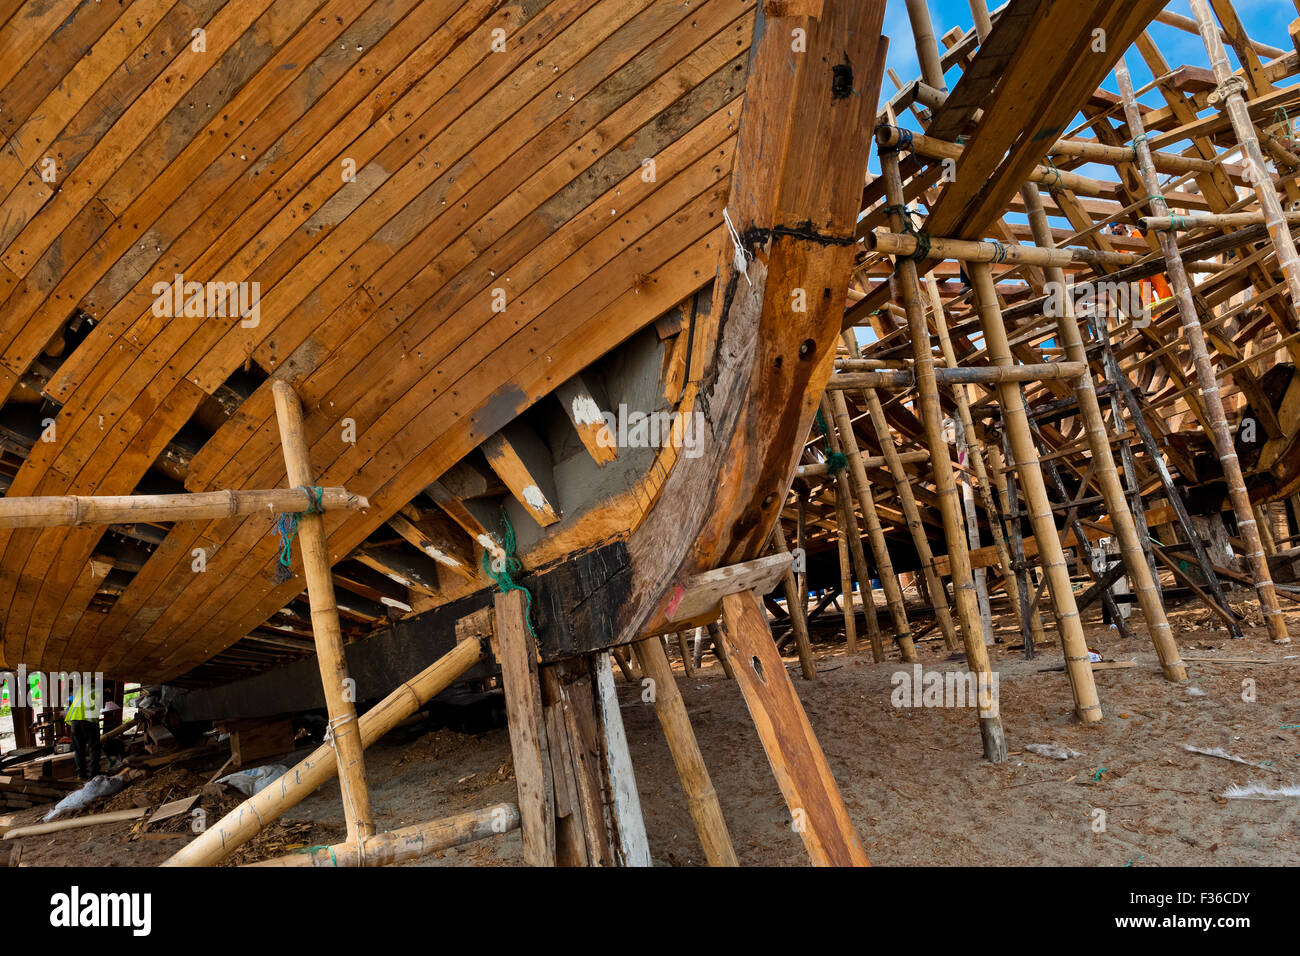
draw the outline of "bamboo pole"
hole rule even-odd
[[[1176,682],[1186,680],[1187,674],[1165,612],[1158,587],[1144,550],[1116,468],[1092,375],[1088,372],[1074,381],[1074,391],[1101,493],[1111,518],[1131,587],[1135,593],[1165,677]],[[1087,365],[1087,351],[1069,296],[1063,296],[1064,306],[1057,318],[1057,329],[1069,359]],[[1041,247],[1050,246],[1053,242],[1049,223],[1037,188],[1026,184],[1021,191],[1035,242]],[[1059,268],[1049,267],[1044,271],[1047,279],[1064,287],[1065,275]]]
[[[1221,397],[1218,381],[1209,355],[1181,255],[1169,232],[1156,233],[1166,260],[1167,272],[1201,388],[1200,395],[1211,429],[1211,435],[1223,469],[1240,534],[1246,546],[1246,557],[1273,642],[1289,644],[1290,640],[1274,588]],[[1152,166],[1142,118],[1122,56],[1114,69],[1130,130],[1136,139],[1138,166],[1154,214],[1168,213],[1168,205],[1160,194],[1158,178]],[[1274,237],[1279,261],[1287,275],[1292,300],[1300,304],[1300,277],[1289,232],[1284,226],[1275,194],[1270,187],[1256,191],[1271,220],[1276,209],[1278,230],[1271,221],[1268,229]],[[1207,44],[1220,42],[1210,25],[1202,19],[1209,16],[1201,0],[1191,0]],[[1245,111],[1239,96],[1228,96],[1231,116],[1236,114],[1233,103]],[[1211,60],[1225,56],[1220,43],[1217,52],[1211,49]],[[1248,157],[1258,156],[1258,143],[1252,152],[1243,140]],[[1281,244],[1284,240],[1289,251],[1290,266]],[[1268,206],[1265,196],[1272,198],[1272,207]],[[1225,80],[1220,78],[1220,87],[1225,89]]]
[[[165,862],[164,866],[207,866],[217,863],[286,811],[306,798],[337,772],[338,762],[331,744],[323,744],[292,768],[274,784],[246,800]],[[362,746],[369,746],[386,734],[484,658],[485,653],[480,640],[462,640],[450,651],[411,679],[399,686],[358,720]]]
[[[839,562],[841,581],[841,594],[846,596],[843,601],[842,614],[847,648],[849,654],[855,654],[857,649],[856,618],[856,610],[852,600],[853,586],[853,579],[850,553],[846,531],[843,522],[839,522],[836,529],[837,553]]]
[[[112,811],[85,816],[15,827],[4,832],[0,839],[8,841],[25,837],[41,835],[102,824],[130,821],[145,816],[149,811],[147,807]]]
[[[1214,214],[1212,213],[1189,213],[1182,215],[1153,215],[1139,217],[1137,221],[1140,228],[1145,231],[1190,231],[1202,228],[1232,229],[1262,224],[1266,224],[1266,214],[1262,211]],[[1283,217],[1288,226],[1300,224],[1300,211],[1284,212]]]
[[[384,866],[425,857],[434,853],[519,829],[522,821],[518,807],[507,803],[377,834],[367,839],[363,854],[355,843],[310,848],[248,865],[252,867],[333,867]]]
[[[810,643],[806,614],[792,566],[788,564],[783,572],[782,583],[803,677],[808,680],[816,679],[817,674]],[[773,541],[777,551],[783,553],[788,552],[787,544],[779,518],[774,524]],[[715,639],[715,649],[719,645]],[[728,677],[732,676],[728,670]]]
[[[874,590],[871,584],[870,569],[866,562],[846,468],[839,468],[834,475],[836,486],[836,504],[841,523],[845,531],[862,596],[874,662],[882,662],[885,658],[879,627],[875,622]],[[826,425],[826,440],[832,454],[844,454],[834,424],[833,411],[828,393],[823,393],[820,405],[821,416]],[[851,590],[843,594],[843,600],[851,604],[853,600],[853,594]],[[849,653],[854,655],[857,651],[856,646],[850,646]]]
[[[921,565],[939,628],[949,649],[957,650],[960,645],[946,599],[946,592],[942,581],[934,567],[934,557],[911,485],[889,431],[883,408],[874,390],[867,388],[862,391],[878,442],[884,454]]]
[[[825,462],[799,466],[796,472],[796,476],[805,478],[809,477],[826,476],[828,469]],[[864,468],[879,468],[887,466],[888,462],[884,455],[874,456],[867,452],[862,452],[861,456]],[[903,464],[915,463],[929,460],[930,454],[926,451],[916,451],[899,453],[899,459]]]
[[[1049,586],[1078,717],[1084,723],[1097,722],[1102,716],[1090,663],[1090,659],[1065,560],[1028,422],[1019,385],[1003,382],[996,387],[1005,429],[1014,455],[1014,461],[1028,508]],[[981,324],[990,361],[996,365],[1011,365],[1013,359],[990,268],[987,263],[968,263],[967,270],[973,281]]]
[[[67,527],[146,522],[210,520],[265,512],[269,514],[306,512],[315,502],[315,495],[302,488],[236,491],[230,490],[189,494],[133,495],[129,496],[61,496],[0,498],[0,528]],[[321,488],[320,510],[344,510],[361,511],[369,508],[369,500],[339,487]]]
[[[922,78],[926,84],[940,91],[946,90],[947,86],[942,67],[936,38],[926,0],[906,0],[906,7],[912,29],[917,55],[921,70]]]
[[[859,507],[862,512],[873,554],[876,569],[882,584],[894,629],[894,636],[903,661],[909,663],[916,662],[917,656],[911,635],[902,594],[872,495],[871,486],[862,462],[847,404],[842,391],[829,392],[830,404],[843,449],[848,457],[849,467]]]
[[[940,237],[928,237],[928,254],[935,258],[952,258],[970,262],[999,263],[1040,266],[1060,266],[1077,265],[1122,267],[1136,264],[1146,257],[1135,253],[1111,252],[1080,247],[1046,250],[1038,247],[989,241],[971,241]],[[871,251],[892,256],[914,256],[920,247],[921,240],[914,234],[874,230],[866,238],[866,244]]]
[[[1011,554],[1000,521],[996,519],[1000,512],[994,503],[986,459],[986,449],[975,429],[970,407],[969,394],[965,385],[954,385],[952,391],[959,418],[966,436],[971,465],[974,469],[979,493],[989,521],[990,529],[1003,577],[1009,602],[1026,638],[1026,648],[1032,657],[1032,643],[1035,638],[1042,639],[1042,626],[1036,613],[1026,618],[1027,594],[1022,601],[1019,589],[1013,582],[1020,582],[1020,576],[1015,573]],[[925,275],[932,317],[942,356],[946,362],[955,367],[957,358],[948,330],[941,297],[932,272]],[[1001,510],[1007,512],[1017,509],[1009,506]],[[1000,493],[1005,491],[1004,483],[999,488]]]
[[[974,491],[969,473],[958,473],[957,478],[967,531],[968,543],[972,552],[980,548],[980,538]],[[994,636],[990,604],[987,585],[987,569],[982,567],[974,570],[974,582],[981,620],[983,638],[986,645],[992,645]],[[955,426],[955,444],[960,464],[967,456],[964,431],[959,420],[952,420]]]
[[[375,833],[365,772],[363,746],[357,728],[357,719],[333,587],[324,521],[321,514],[309,511],[298,515],[298,538],[309,595],[312,627],[328,715],[327,735],[338,754],[340,784],[349,842],[363,842]],[[272,387],[289,483],[294,486],[309,487],[314,481],[307,444],[301,404],[288,382],[276,381]]]
[[[917,265],[912,259],[898,259],[898,272],[912,345],[918,392],[917,406],[931,455],[932,467],[949,553],[950,572],[969,669],[979,682],[991,685],[991,669],[987,649],[984,644],[965,529],[962,525],[952,464],[943,435],[943,413],[940,404],[929,335],[920,298]],[[984,756],[992,762],[1003,762],[1008,754],[996,695],[990,694],[981,703],[979,719]],[[897,231],[903,228],[904,193],[896,150],[879,150],[887,200],[891,207],[891,226]]]
[[[935,369],[936,384],[949,386],[961,384],[995,384],[1005,382],[1036,382],[1054,380],[1073,380],[1085,375],[1087,368],[1086,362],[1064,361],[999,368],[984,366]],[[910,370],[879,370],[860,372],[837,372],[828,379],[826,389],[833,392],[851,389],[891,387],[910,388],[914,383],[914,373]]]
[[[654,683],[654,707],[687,797],[688,807],[708,863],[712,866],[727,867],[738,866],[738,862],[711,778],[705,764],[682,697],[660,643],[654,637],[636,642],[634,648],[643,671]],[[714,645],[724,661],[725,650],[716,639]]]

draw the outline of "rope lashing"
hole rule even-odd
[[[277,584],[286,582],[292,578],[292,543],[297,534],[299,519],[302,514],[310,514],[323,513],[323,486],[297,486],[297,490],[304,491],[308,501],[308,506],[305,512],[281,513],[277,515],[272,531],[280,537],[280,546],[274,580]]]
[[[822,435],[825,446],[826,463],[828,476],[832,477],[848,466],[848,458],[844,453],[833,451],[830,440],[830,431],[822,413],[819,409],[815,420],[818,428]]]
[[[904,149],[911,149],[913,144],[913,135],[911,131],[901,127],[884,125],[877,129],[882,128],[892,130],[898,141],[893,145],[877,145],[878,154],[883,155],[898,152]]]
[[[502,556],[493,557],[486,549],[483,554],[482,563],[485,572],[496,584],[502,593],[518,590],[523,591],[525,599],[525,620],[530,636],[537,638],[531,619],[531,594],[527,588],[517,583],[512,576],[522,571],[522,566],[516,555],[516,541],[513,526],[503,508],[500,514],[503,529]]]
[[[754,285],[748,274],[747,269],[748,259],[753,257],[745,248],[738,232],[730,217],[728,210],[724,207],[724,219],[734,246],[734,252],[733,265],[736,271],[744,275],[749,285]]]
[[[1138,158],[1138,152],[1137,147],[1140,143],[1149,142],[1149,133],[1144,132],[1135,137],[1126,144],[1132,152],[1132,158],[1135,162]]]
[[[895,256],[896,262],[908,259],[917,262],[922,262],[929,256],[931,245],[931,237],[929,233],[923,230],[917,229],[912,219],[914,213],[904,205],[883,205],[881,210],[887,215],[898,215],[902,225],[903,232],[914,237],[916,241],[916,247],[911,254]]]
[[[992,246],[994,251],[993,254],[992,264],[1001,264],[1006,260],[1007,250],[1005,246],[999,241],[995,239],[988,239],[983,242]]]
[[[1050,155],[1045,157],[1049,167],[1056,179],[1055,186],[1050,184],[1044,183],[1050,189],[1063,186],[1063,178],[1060,170],[1055,165]]]

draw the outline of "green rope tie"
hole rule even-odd
[[[825,446],[825,457],[828,476],[832,477],[848,466],[848,458],[844,453],[833,451],[831,447],[830,432],[820,408],[816,415],[816,424],[822,435]]]
[[[1127,145],[1132,152],[1134,161],[1138,160],[1138,153],[1137,146],[1141,143],[1149,141],[1149,134],[1145,132],[1131,139]]]
[[[1063,178],[1060,170],[1055,165],[1050,155],[1045,157],[1051,171],[1055,176],[1056,180],[1055,187],[1044,183],[1044,185],[1048,185],[1049,192],[1053,188],[1063,186]]]
[[[274,580],[277,584],[286,582],[292,579],[292,543],[296,536],[301,515],[323,513],[323,488],[318,486],[296,486],[307,495],[308,507],[305,512],[281,513],[277,515],[272,531],[280,537],[280,546]]]
[[[503,550],[506,556],[499,561],[500,570],[494,569],[494,562],[490,553],[485,550],[482,559],[482,564],[485,572],[496,584],[502,593],[518,590],[523,591],[525,599],[525,621],[530,636],[537,638],[531,619],[531,594],[529,590],[515,581],[513,575],[522,571],[522,566],[516,555],[516,542],[514,529],[503,507],[500,514],[503,531]]]

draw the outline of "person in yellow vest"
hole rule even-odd
[[[98,775],[101,756],[100,711],[101,703],[95,685],[84,681],[79,687],[66,711],[65,718],[69,728],[74,752],[74,760],[78,779],[89,780]]]

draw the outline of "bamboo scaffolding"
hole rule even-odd
[[[357,719],[336,604],[323,515],[310,511],[298,515],[298,538],[309,595],[311,622],[328,715],[327,738],[337,751],[341,792],[349,842],[361,844],[375,833],[365,770],[363,747],[357,727]],[[285,381],[276,381],[272,388],[289,482],[295,486],[312,486],[314,479],[311,467],[301,405],[292,388]]]
[[[804,478],[826,476],[829,469],[825,462],[798,466],[796,472],[797,477]],[[883,455],[872,455],[868,451],[860,453],[864,468],[881,468],[888,466],[888,459]],[[899,461],[905,464],[912,464],[929,460],[930,456],[929,452],[923,451],[898,453]]]
[[[946,599],[945,587],[934,566],[934,558],[912,487],[890,433],[883,408],[874,390],[867,387],[862,392],[877,438],[883,452],[920,562],[939,628],[950,650],[958,650],[960,644]]]
[[[935,258],[987,263],[1010,263],[1018,265],[1049,266],[1063,267],[1073,265],[1126,267],[1139,263],[1146,257],[1135,253],[1111,252],[1078,247],[1048,250],[1037,247],[988,241],[973,241],[931,236],[926,238],[928,254]],[[873,252],[893,256],[914,256],[921,247],[922,240],[915,234],[875,230],[867,236],[867,246]]]
[[[203,493],[117,496],[65,496],[0,498],[0,527],[65,527],[153,522],[209,520],[248,515],[264,512],[272,517],[279,513],[305,512],[316,503],[316,495],[303,488],[237,491],[229,490]],[[326,511],[337,510],[364,511],[370,507],[367,499],[339,487],[321,488],[319,507]]]
[[[1250,226],[1266,224],[1266,214],[1261,211],[1234,213],[1188,213],[1181,215],[1152,215],[1139,217],[1137,221],[1141,230],[1174,231],[1191,231],[1202,228],[1235,229]],[[1288,226],[1300,224],[1300,211],[1284,212],[1283,217]]]
[[[289,809],[298,804],[337,773],[338,761],[333,746],[327,743],[319,747],[282,776],[276,783],[244,801],[166,861],[164,866],[210,866],[220,861]],[[362,746],[368,747],[389,732],[486,656],[480,640],[462,640],[452,650],[396,689],[359,719],[359,736]]]
[[[1015,383],[999,383],[997,392],[1006,431],[1038,544],[1040,557],[1049,586],[1078,717],[1084,723],[1097,722],[1103,715],[1097,696],[1087,647],[1070,580],[1024,406],[1020,386]],[[977,305],[990,361],[995,365],[1011,365],[1013,359],[991,272],[987,263],[967,263],[967,270],[974,284]]]
[[[1087,373],[1074,380],[1074,391],[1101,493],[1111,518],[1131,587],[1135,593],[1165,677],[1173,682],[1185,680],[1187,675],[1168,621],[1156,580],[1141,545],[1137,528],[1117,472],[1092,375]],[[1066,295],[1062,312],[1057,318],[1057,329],[1070,359],[1086,365],[1087,352],[1072,304]],[[1037,188],[1026,184],[1021,191],[1035,242],[1044,248],[1052,243],[1050,226]],[[1059,268],[1049,267],[1044,271],[1049,281],[1065,284],[1065,275]]]
[[[911,338],[918,393],[917,405],[931,455],[932,466],[949,554],[950,571],[968,666],[977,679],[987,681],[992,674],[988,654],[982,638],[982,629],[965,531],[961,518],[954,473],[946,442],[943,437],[943,413],[940,403],[929,334],[920,297],[917,265],[911,258],[898,259],[897,277],[900,284]],[[903,228],[905,201],[897,150],[878,149],[892,227],[897,231]],[[997,699],[992,698],[980,709],[979,722],[985,757],[994,763],[1006,760],[1007,750]]]
[[[1003,382],[1034,382],[1058,380],[1069,381],[1077,379],[1086,373],[1087,365],[1081,361],[1066,361],[997,368],[988,366],[944,368],[934,370],[937,384],[947,386],[962,384],[995,384]],[[851,389],[876,388],[911,388],[915,382],[915,373],[910,370],[882,370],[859,372],[839,372],[831,376],[826,387],[828,391],[837,392]]]
[[[785,569],[782,578],[782,583],[803,676],[808,680],[816,679],[816,668],[812,654],[804,604],[800,597],[799,588],[792,567],[788,565]],[[789,551],[780,521],[774,523],[773,536],[775,548],[781,554]]]
[[[836,508],[847,538],[853,565],[858,579],[868,625],[868,630],[874,662],[878,663],[884,660],[884,650],[878,624],[873,628],[875,614],[874,595],[869,567],[866,562],[846,467],[835,471],[834,477],[836,488]],[[834,425],[833,411],[828,394],[824,393],[820,405],[823,420],[826,424],[825,437],[832,454],[844,454]],[[851,604],[853,597],[851,590],[842,596],[844,601]],[[855,645],[849,649],[850,654],[856,653]]]
[[[841,391],[827,393],[843,450],[848,456],[849,470],[872,550],[876,569],[882,584],[894,629],[894,638],[904,662],[911,663],[918,660],[911,635],[902,594],[872,495],[871,485],[862,462],[845,398]]]
[[[1025,617],[1028,604],[1027,594],[1022,597],[1020,589],[1011,583],[1020,581],[1013,569],[1012,556],[998,516],[1015,509],[1009,504],[999,511],[993,499],[986,459],[987,450],[974,426],[968,391],[965,385],[958,384],[952,387],[953,398],[958,410],[958,417],[966,437],[970,461],[976,476],[977,489],[989,520],[990,529],[1010,604],[1026,638],[1026,648],[1032,657],[1032,643],[1035,638],[1042,640],[1042,627],[1037,615]],[[926,274],[926,283],[931,309],[931,315],[942,356],[951,365],[956,366],[956,355],[947,326],[947,322],[937,284],[932,272]]]
[[[1220,393],[1220,388],[1208,351],[1180,252],[1171,235],[1162,231],[1157,234],[1166,262],[1168,275],[1201,388],[1200,397],[1209,421],[1211,436],[1221,463],[1241,535],[1246,545],[1246,556],[1272,640],[1277,643],[1289,643],[1290,639],[1275,592]],[[1130,130],[1136,138],[1138,168],[1154,214],[1168,214],[1168,205],[1160,194],[1159,182],[1150,160],[1150,148],[1144,137],[1145,129],[1122,56],[1114,69]],[[1202,21],[1202,31],[1207,43],[1219,41],[1212,28]],[[1193,0],[1193,12],[1208,15],[1201,0]],[[1300,285],[1291,285],[1292,300],[1300,303]],[[1290,246],[1290,233],[1284,226],[1277,230]],[[1295,273],[1294,268],[1288,279],[1300,284],[1300,273]],[[1278,202],[1270,189],[1256,191],[1271,193],[1274,207]],[[1239,96],[1233,101],[1244,111]],[[1279,262],[1284,257],[1279,245]],[[1290,253],[1294,261],[1294,245]]]

